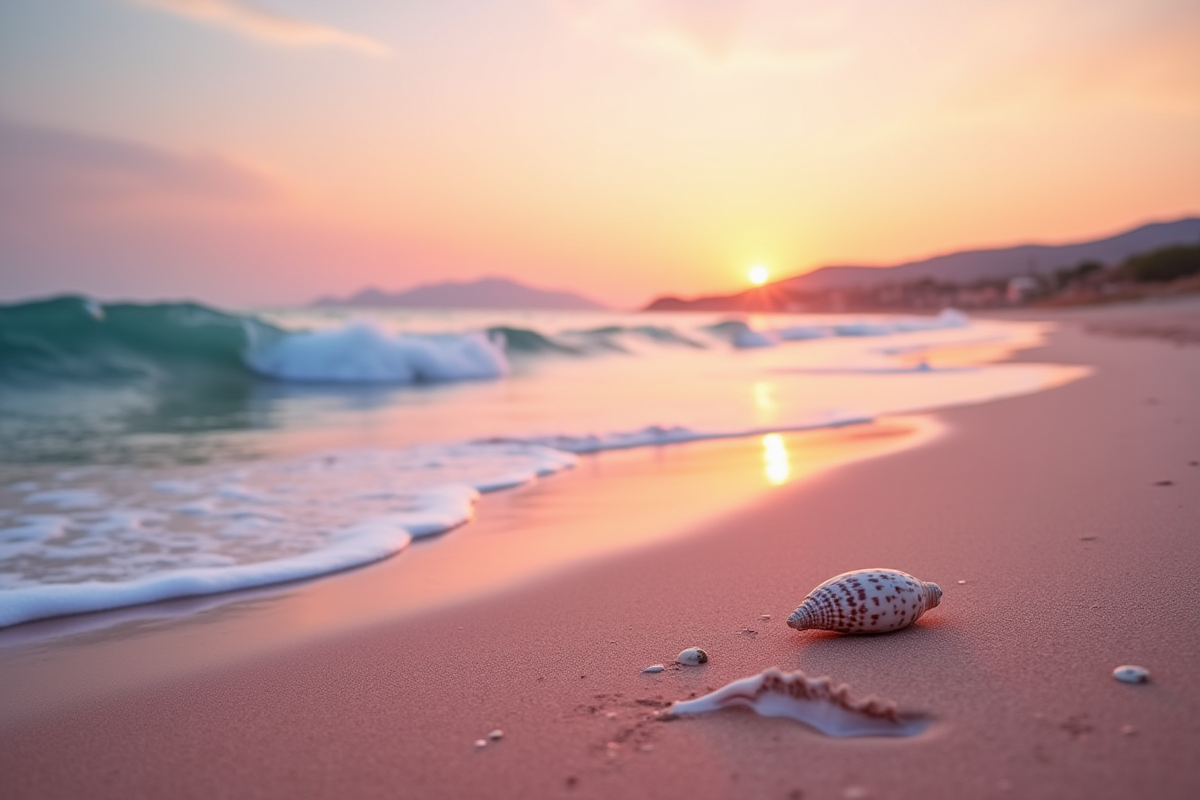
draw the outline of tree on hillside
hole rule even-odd
[[[1122,276],[1137,282],[1167,282],[1200,273],[1200,245],[1177,245],[1159,249],[1151,252],[1132,256],[1123,263],[1119,270]]]

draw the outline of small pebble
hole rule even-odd
[[[965,580],[960,580],[956,582],[960,585],[964,585],[968,582]]]
[[[692,647],[684,650],[678,654],[676,661],[681,664],[692,666],[700,665],[705,663],[709,660],[709,656],[703,649],[696,647]]]
[[[492,741],[497,741],[503,738],[505,733],[500,729],[494,729],[489,733],[487,738]]]
[[[1135,734],[1137,729],[1132,725],[1127,725],[1121,726],[1120,732],[1122,735],[1129,736]]]
[[[606,712],[605,716],[609,719],[614,719],[618,716],[616,712],[613,712],[609,711],[611,712]]]
[[[484,749],[487,745],[487,741],[484,739],[476,739],[473,746],[477,749]]]
[[[1150,673],[1146,668],[1134,665],[1123,665],[1114,669],[1112,675],[1117,680],[1126,683],[1143,683],[1148,681],[1150,677]]]
[[[760,620],[763,621],[768,621],[771,619],[771,615],[767,614],[762,614],[764,615],[760,615]]]
[[[665,670],[665,666],[661,664],[656,664],[649,666],[642,670],[643,673],[659,673]]]

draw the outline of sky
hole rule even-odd
[[[756,263],[782,278],[828,264],[885,265],[970,247],[1091,240],[1143,223],[1200,213],[1200,3],[1190,0],[405,0],[0,0],[0,300],[73,292],[108,299],[190,298],[231,307],[305,303],[318,296],[501,274],[539,286],[573,289],[618,307],[637,307],[659,294],[692,295],[741,291]]]

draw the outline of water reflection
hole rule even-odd
[[[767,434],[762,439],[765,474],[769,483],[774,486],[780,485],[787,481],[791,473],[789,455],[783,437],[778,434]]]

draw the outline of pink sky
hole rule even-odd
[[[233,306],[306,302],[318,295],[501,273],[538,285],[575,289],[618,306],[636,306],[661,293],[696,294],[741,289],[749,266],[763,262],[779,277],[830,263],[890,263],[966,247],[1084,239],[1200,211],[1200,8],[1193,0],[982,0],[978,2],[838,0],[451,0],[435,3],[293,0],[65,0],[0,5],[0,299],[70,291],[129,298],[187,297]]]

